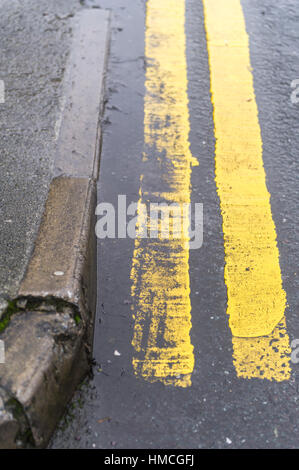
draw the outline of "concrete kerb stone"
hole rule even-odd
[[[96,245],[95,230],[96,183],[100,153],[100,117],[103,109],[105,72],[108,50],[110,17],[108,12],[97,9],[82,10],[74,19],[75,27],[73,45],[65,77],[62,115],[57,144],[55,175],[51,183],[43,217],[33,252],[19,290],[18,297],[7,305],[0,306],[0,339],[5,345],[5,362],[0,364],[0,448],[45,447],[76,387],[90,369],[94,316],[96,304]],[[2,329],[3,319],[8,323]]]

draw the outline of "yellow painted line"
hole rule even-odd
[[[185,0],[148,0],[146,11],[145,53],[148,66],[146,70],[144,112],[144,130],[145,150],[143,158],[145,166],[148,162],[154,170],[152,179],[146,173],[141,179],[139,209],[144,202],[190,203],[190,187],[191,165],[197,163],[190,153],[189,134],[190,128],[189,121],[187,87],[187,71],[185,46]],[[157,381],[182,387],[190,386],[194,364],[193,347],[190,340],[191,314],[189,271],[189,241],[186,236],[178,239],[164,240],[161,236],[157,239],[136,239],[131,272],[132,286],[132,295],[134,299],[134,334],[132,342],[134,349],[133,367],[136,375],[150,381]],[[138,225],[144,223],[144,215],[138,210]],[[151,222],[147,220],[149,231]],[[160,185],[157,191],[157,180]]]
[[[210,69],[212,102],[214,107],[214,119],[216,143],[216,184],[220,200],[223,223],[225,254],[225,280],[227,288],[229,324],[234,337],[234,362],[238,375],[245,377],[264,377],[269,379],[282,380],[289,378],[290,370],[288,355],[290,351],[284,316],[286,304],[286,295],[283,289],[280,269],[275,227],[271,213],[270,198],[267,188],[262,156],[262,143],[250,61],[249,42],[242,9],[239,0],[203,0]],[[284,326],[280,330],[277,326],[280,321]]]
[[[278,381],[289,380],[291,371],[290,364],[290,351],[289,338],[286,329],[285,317],[283,320],[278,324],[270,335],[253,338],[243,338],[233,337],[234,363],[238,376],[245,378],[259,378]]]

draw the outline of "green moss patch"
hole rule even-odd
[[[0,322],[0,333],[6,328],[10,321],[12,315],[18,311],[19,311],[19,309],[16,304],[16,301],[9,301],[8,304],[8,306],[6,310],[2,316]]]

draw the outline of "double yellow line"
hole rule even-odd
[[[228,299],[227,312],[233,337],[234,363],[238,375],[247,378],[257,377],[280,381],[290,377],[289,355],[290,351],[284,316],[286,297],[282,284],[275,228],[271,212],[270,197],[267,189],[262,157],[262,142],[254,90],[248,40],[240,0],[203,0],[209,59],[212,101],[214,106],[216,181],[223,220],[225,259],[225,278]],[[184,238],[177,240],[136,240],[131,274],[135,324],[133,342],[135,353],[133,364],[135,373],[151,381],[159,380],[167,384],[190,386],[194,363],[193,348],[190,341],[191,315],[188,244]],[[190,152],[185,31],[185,0],[147,0],[145,51],[147,60],[144,127],[145,145],[144,162],[150,161],[158,173],[162,168],[165,173],[158,194],[164,202],[191,202],[191,166],[195,161]],[[141,178],[140,202],[152,201],[157,195],[156,187],[150,180]]]

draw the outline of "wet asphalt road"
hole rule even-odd
[[[204,242],[200,250],[190,250],[190,268],[192,319],[191,341],[194,346],[195,364],[191,386],[183,389],[145,381],[134,376],[132,365],[133,350],[131,344],[133,327],[130,275],[134,241],[129,239],[110,239],[99,241],[98,254],[99,277],[98,305],[95,333],[93,379],[85,383],[77,393],[51,444],[53,448],[257,448],[294,448],[299,446],[299,365],[292,364],[291,380],[280,382],[236,377],[232,356],[232,338],[226,315],[227,295],[223,277],[224,259],[222,223],[215,181],[214,156],[215,150],[213,117],[210,95],[210,76],[204,26],[202,2],[187,0],[186,23],[189,107],[191,128],[190,137],[192,154],[199,157],[200,165],[192,170],[192,201],[204,203]],[[298,1],[243,0],[242,5],[250,41],[250,51],[264,152],[263,157],[271,199],[272,216],[275,221],[283,282],[289,306],[286,312],[287,329],[291,341],[299,337],[298,300],[298,156],[299,136],[298,127],[299,105],[290,103],[291,82],[299,77]],[[145,61],[144,46],[145,1],[100,0],[101,7],[113,9],[112,38],[107,85],[107,98],[98,200],[116,204],[118,194],[126,194],[129,201],[137,201],[142,168]]]

